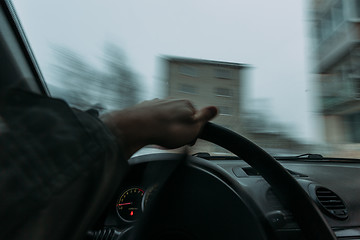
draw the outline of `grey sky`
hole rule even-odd
[[[309,98],[314,89],[309,83],[306,55],[306,29],[304,1],[280,0],[271,1],[257,0],[242,1],[238,0],[183,0],[179,1],[159,0],[122,1],[118,0],[64,0],[60,1],[36,0],[13,0],[34,51],[46,78],[51,83],[50,64],[55,61],[50,46],[54,44],[66,46],[80,53],[99,67],[98,59],[101,55],[103,45],[106,40],[115,43],[124,49],[130,64],[144,81],[144,89],[150,89],[146,93],[146,98],[157,97],[155,83],[159,81],[159,75],[156,71],[156,59],[160,54],[244,63],[252,66],[249,76],[249,97],[256,99],[266,99],[270,116],[275,120],[293,127],[292,132],[301,138],[314,139],[314,126],[315,120],[312,116],[315,109],[309,105]]]

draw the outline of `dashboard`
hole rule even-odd
[[[256,236],[256,230],[259,225],[252,217],[256,216],[263,224],[271,227],[279,239],[303,239],[297,224],[285,203],[280,203],[279,199],[267,182],[253,169],[246,162],[239,160],[233,160],[209,161],[193,157],[194,161],[200,165],[202,169],[206,168],[205,175],[212,176],[209,180],[198,187],[199,181],[191,181],[184,177],[192,191],[189,196],[198,201],[196,206],[182,206],[191,209],[190,213],[195,223],[199,218],[209,225],[209,234],[218,231],[222,231],[223,237],[218,239],[226,239],[226,226],[231,224],[228,220],[239,214],[243,224],[234,227],[241,230],[250,229]],[[298,160],[280,162],[293,176],[310,196],[318,205],[324,217],[334,231],[338,239],[360,239],[360,163],[346,163],[339,161],[310,161]],[[168,211],[167,205],[151,207],[152,202],[163,190],[164,185],[179,166],[179,161],[169,161],[169,155],[149,155],[134,158],[130,160],[130,170],[123,180],[116,193],[107,206],[107,209],[92,232],[93,236],[106,235],[111,231],[121,239],[126,239],[126,233],[130,232],[145,216],[149,209]],[[19,29],[18,23],[12,19],[10,11],[4,0],[1,5],[0,17],[1,22],[0,35],[3,40],[0,49],[4,64],[2,69],[5,77],[12,85],[14,79],[21,79],[16,84],[34,92],[46,95],[48,93],[39,70],[34,60],[27,42],[23,38],[24,34]],[[173,193],[180,193],[187,192],[183,185],[172,184]],[[201,207],[217,203],[209,212],[201,212]],[[234,192],[238,198],[234,199],[224,197],[230,192]],[[241,205],[229,204],[230,200],[237,200]],[[197,171],[193,174],[201,175],[205,171]],[[225,192],[221,187],[228,189]],[[248,211],[253,208],[253,212]]]
[[[360,163],[354,162],[348,163],[337,161],[313,161],[300,160],[296,161],[281,161],[281,163],[301,185],[318,206],[326,220],[334,231],[338,239],[360,239]],[[137,157],[130,160],[131,168],[110,204],[102,222],[103,229],[116,229],[120,233],[129,232],[142,217],[161,190],[162,186],[171,176],[179,164],[172,161],[167,161],[168,155],[157,154],[157,158]],[[240,189],[240,195],[245,197],[239,200],[251,201],[261,212],[259,218],[264,217],[275,233],[278,239],[303,239],[301,232],[291,213],[287,208],[286,203],[281,203],[269,184],[252,168],[243,160],[214,160],[210,161],[197,158],[196,161],[204,162],[208,165],[212,165],[216,171],[220,171],[221,175],[226,174],[237,185],[235,189]],[[215,187],[212,194],[217,194]]]
[[[310,196],[316,203],[338,238],[360,239],[360,194],[360,163],[342,163],[334,161],[300,161],[284,161],[280,163],[291,173]],[[298,227],[292,215],[273,193],[271,188],[262,177],[247,171],[251,167],[242,161],[231,162],[229,161],[219,161],[215,163],[223,168],[236,179],[251,196],[260,208],[277,232],[282,233],[289,233],[298,231]]]

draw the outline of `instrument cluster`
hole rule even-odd
[[[140,218],[145,209],[147,205],[154,196],[154,192],[156,192],[158,188],[158,185],[154,185],[145,190],[141,187],[129,187],[122,191],[120,195],[117,199],[116,206],[116,210],[118,215],[123,221],[128,222],[133,222]]]

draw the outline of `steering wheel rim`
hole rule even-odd
[[[238,134],[227,129],[212,123],[207,123],[198,137],[202,139],[218,145],[228,150],[237,155],[258,171],[269,184],[274,192],[293,214],[302,231],[306,239],[335,240],[335,235],[314,202],[307,193],[279,162],[254,143]],[[159,204],[150,207],[137,226],[134,239],[144,239],[144,232],[148,233],[152,226],[160,226],[158,225],[153,225],[151,220],[162,219],[156,211],[160,208],[159,199],[164,201],[163,196],[165,192],[163,187],[157,195],[160,196],[152,202]],[[180,161],[179,167],[175,167],[175,172],[169,176],[171,177],[175,175],[179,178],[179,169],[184,169],[185,166],[190,166],[190,169],[194,169],[198,166],[211,177],[213,171],[208,171],[207,166],[213,165],[196,157],[199,161],[200,165],[197,164],[193,165],[193,161]],[[254,233],[265,231],[269,235],[263,239],[274,239],[273,232],[267,228],[266,220],[261,220],[262,214],[257,214],[260,219],[258,223],[262,222],[262,228],[257,227],[257,232],[251,231]],[[222,177],[227,178],[228,173],[221,173],[221,171],[213,169]],[[225,185],[231,188],[236,192],[236,185],[225,183]],[[231,205],[231,211],[242,213],[239,209]],[[241,204],[248,202],[240,197]],[[168,156],[167,160],[172,161],[177,160]],[[210,190],[217,193],[222,192],[217,189]],[[183,179],[186,173],[182,172],[180,175]],[[184,157],[184,159],[190,159],[195,157]],[[142,161],[140,156],[138,163]],[[233,178],[229,174],[228,179]],[[165,184],[169,182],[168,178],[165,182]],[[253,206],[252,210],[258,208]],[[158,239],[156,232],[155,239]],[[146,225],[150,222],[150,227]],[[249,240],[254,238],[245,238]],[[170,200],[169,202],[175,202]]]
[[[273,190],[279,197],[281,202],[285,203],[293,214],[303,233],[307,239],[328,240],[336,240],[336,236],[318,208],[308,194],[292,176],[288,172],[281,164],[259,146],[242,136],[218,125],[208,122],[198,137],[202,139],[211,142],[220,146],[240,157],[251,166],[258,171],[263,178],[270,184]]]

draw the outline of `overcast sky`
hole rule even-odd
[[[60,1],[36,0],[13,0],[18,14],[47,81],[52,82],[50,65],[55,61],[51,46],[58,45],[67,47],[83,55],[96,66],[100,66],[97,58],[101,57],[104,41],[112,42],[123,48],[131,66],[144,81],[145,98],[157,97],[156,84],[161,80],[157,68],[157,57],[161,55],[170,55],[242,63],[253,66],[248,74],[249,94],[250,99],[263,99],[255,103],[248,101],[250,105],[268,112],[273,121],[283,123],[292,128],[290,132],[298,137],[315,140],[317,132],[314,115],[316,110],[311,99],[314,89],[310,82],[309,65],[307,58],[309,49],[308,44],[306,14],[304,7],[304,1],[282,0],[269,1],[263,0],[242,1],[238,0],[183,0],[179,1],[167,0],[145,0],[133,1],[111,0],[64,0]]]

